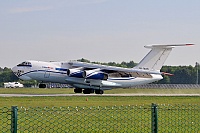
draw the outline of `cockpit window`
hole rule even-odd
[[[18,66],[23,66],[32,67],[31,63],[29,62],[23,62],[17,65]]]

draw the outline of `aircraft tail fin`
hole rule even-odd
[[[137,66],[133,67],[136,69],[140,69],[156,71],[161,71],[159,70],[163,67],[162,66],[166,60],[168,56],[172,50],[172,48],[176,47],[177,46],[184,46],[195,45],[193,44],[174,44],[172,45],[157,45],[145,46],[145,48],[150,48],[151,50],[140,62]]]

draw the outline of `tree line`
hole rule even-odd
[[[194,67],[190,65],[188,66],[163,66],[161,70],[161,72],[164,72],[173,74],[173,76],[171,76],[163,75],[163,80],[161,80],[154,83],[159,84],[196,84],[197,80],[197,73],[199,70],[200,72],[200,67],[196,66],[198,65],[197,63]],[[38,84],[37,81],[33,80],[29,81],[22,81],[17,78],[13,73],[10,68],[4,67],[6,68],[1,68],[0,66],[0,87],[3,87],[3,83],[8,82],[19,82],[24,84],[24,86],[29,87],[33,85],[37,85]],[[88,60],[83,58],[76,61],[99,64],[105,65],[121,67],[128,68],[132,68],[138,64],[133,61],[126,62],[124,61],[120,63],[112,62],[105,63],[97,62],[91,62]],[[200,74],[198,72],[198,78],[199,76],[200,78]],[[199,78],[198,80],[198,84],[200,82]],[[198,71],[197,70],[198,68]]]

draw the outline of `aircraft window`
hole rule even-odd
[[[31,63],[29,62],[23,62],[17,65],[18,66],[25,66],[32,67]]]

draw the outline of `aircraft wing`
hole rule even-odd
[[[152,76],[149,74],[162,74],[158,71],[152,71],[140,69],[127,68],[123,68],[119,67],[109,66],[97,64],[87,63],[75,61],[70,61],[69,64],[73,68],[83,68],[83,70],[87,70],[98,69],[103,72],[107,73],[110,77],[139,77],[151,78]]]

